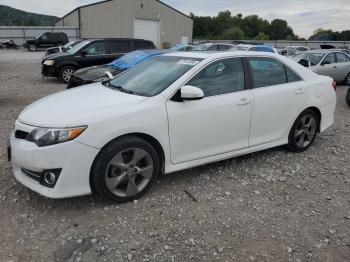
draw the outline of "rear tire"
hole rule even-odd
[[[37,46],[35,44],[31,44],[28,46],[28,50],[32,52],[38,51],[37,50]]]
[[[109,144],[101,151],[94,162],[91,173],[91,180],[93,189],[106,199],[116,202],[127,202],[141,197],[148,191],[156,180],[159,172],[159,156],[153,146],[146,141],[138,137],[132,136],[120,138]]]
[[[71,76],[74,72],[76,70],[75,67],[71,66],[65,66],[61,68],[59,72],[59,78],[66,83],[69,83],[69,81],[71,77]]]
[[[319,124],[320,120],[316,113],[312,109],[308,109],[302,112],[294,123],[291,129],[288,140],[289,140],[287,147],[290,151],[298,153],[306,151],[314,142],[316,138],[319,128]]]
[[[350,89],[349,87],[347,93],[346,97],[346,101],[349,107],[350,105]]]
[[[344,82],[345,82],[346,85],[350,86],[350,72],[349,72]]]

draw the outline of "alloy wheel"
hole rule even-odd
[[[70,79],[72,74],[73,74],[74,70],[70,68],[68,68],[64,70],[62,76],[62,77],[65,82],[69,82]]]
[[[152,159],[149,153],[142,149],[138,148],[129,148],[118,153],[110,162],[107,167],[105,175],[105,179],[106,185],[111,192],[115,195],[119,197],[130,197],[136,195],[144,189],[148,185],[152,178],[154,168]]]
[[[295,141],[295,142],[299,148],[305,148],[310,145],[313,141],[316,135],[317,131],[317,122],[314,116],[310,114],[306,114],[301,118],[297,124],[294,137]]]

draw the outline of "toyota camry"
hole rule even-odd
[[[318,75],[297,63],[276,53],[240,52],[214,53],[193,52],[169,53],[144,62],[122,73],[111,80],[63,91],[44,98],[25,108],[16,121],[10,140],[8,151],[16,179],[25,186],[48,198],[63,198],[97,193],[108,199],[119,202],[130,201],[140,197],[149,190],[159,174],[165,174],[225,159],[283,145],[293,152],[303,152],[313,144],[319,132],[323,132],[333,124],[336,101],[335,84],[331,78]]]

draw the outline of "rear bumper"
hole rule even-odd
[[[46,77],[58,77],[58,72],[57,68],[52,66],[42,65],[42,75]]]

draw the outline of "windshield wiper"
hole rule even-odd
[[[126,89],[121,86],[115,86],[113,85],[109,82],[108,82],[105,84],[109,87],[114,88],[112,89],[117,89],[118,91],[123,92],[129,94],[134,94],[134,92],[130,90]]]

